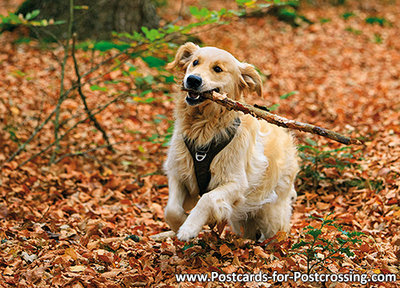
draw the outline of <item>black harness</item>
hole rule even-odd
[[[184,141],[192,157],[194,165],[194,169],[196,178],[198,185],[200,197],[205,193],[210,192],[207,190],[211,177],[210,166],[212,161],[216,155],[226,147],[231,141],[235,135],[239,126],[240,126],[241,122],[239,118],[235,118],[233,125],[233,127],[225,129],[229,137],[218,142],[215,137],[210,143],[205,146],[197,148],[193,140],[191,140],[184,136]]]

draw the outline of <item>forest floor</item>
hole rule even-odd
[[[294,209],[290,234],[281,233],[261,243],[243,239],[233,234],[230,228],[203,231],[193,242],[185,243],[173,238],[156,241],[149,237],[169,229],[162,214],[168,197],[167,180],[162,168],[168,146],[164,145],[173,117],[172,92],[179,90],[173,85],[168,86],[169,94],[158,89],[145,94],[152,101],[118,101],[96,116],[115,144],[115,153],[95,147],[105,144],[102,135],[86,120],[61,141],[62,149],[55,164],[48,165],[51,153],[46,153],[22,166],[17,166],[53,141],[53,122],[49,122],[32,142],[11,163],[6,161],[55,107],[60,89],[60,60],[63,56],[63,50],[54,46],[46,47],[33,40],[25,41],[14,32],[0,34],[0,287],[178,287],[175,275],[179,273],[281,273],[290,275],[296,271],[304,273],[314,264],[312,272],[380,275],[381,282],[360,283],[356,281],[316,283],[290,280],[286,282],[269,280],[265,282],[181,282],[181,287],[400,287],[400,23],[400,5],[394,1],[349,1],[344,5],[335,6],[325,3],[302,7],[299,12],[315,24],[302,23],[297,29],[271,16],[245,18],[196,34],[203,44],[228,50],[240,60],[253,64],[263,73],[263,97],[249,96],[247,102],[270,106],[279,103],[275,112],[285,117],[314,124],[365,140],[365,145],[338,150],[344,145],[302,133],[296,133],[301,150],[303,169],[297,180],[298,197]],[[103,75],[96,88],[85,87],[89,107],[108,102],[115,93],[132,87],[131,79],[120,70],[109,71],[111,63],[90,76]],[[78,94],[74,93],[63,104],[60,116],[64,132],[77,121],[72,115],[83,115],[83,108]],[[77,55],[82,71],[88,70],[112,52],[103,53],[78,50]],[[160,10],[160,15],[171,20],[179,14],[180,0]],[[235,8],[234,1],[201,1],[208,9]],[[65,75],[66,89],[75,82],[73,63],[69,58]],[[302,243],[312,243],[313,236],[309,224],[317,231],[320,247],[292,245]],[[183,23],[192,21],[187,7],[198,1],[184,1]],[[322,221],[316,217],[343,227],[327,226],[319,230]],[[383,280],[384,275],[397,275],[397,283]],[[2,15],[12,6],[7,1],[0,5]],[[368,23],[367,19],[384,19],[383,23]],[[322,159],[316,170],[310,161]],[[133,65],[145,68],[139,60],[132,60]],[[342,244],[341,239],[352,239],[355,243]],[[285,100],[278,97],[297,90]],[[141,76],[153,73],[143,69]],[[347,163],[340,167],[339,159]]]

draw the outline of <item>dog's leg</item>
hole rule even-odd
[[[281,177],[275,190],[278,196],[278,200],[274,203],[267,204],[262,207],[257,214],[256,220],[264,237],[261,237],[261,240],[269,238],[274,236],[278,231],[290,232],[290,220],[292,213],[292,206],[296,199],[297,195],[296,191],[294,187],[294,181],[297,170],[296,172],[293,168],[291,172],[286,174]]]
[[[179,228],[184,222],[186,220],[187,216],[183,207],[187,192],[185,188],[181,182],[175,177],[171,176],[169,179],[169,195],[167,205],[165,209],[165,217],[166,221],[173,231],[177,232]]]
[[[270,204],[265,204],[264,206],[257,214],[256,222],[257,222],[262,234],[260,241],[261,241],[274,236],[278,231],[283,231],[288,233],[290,230],[290,220],[292,212],[292,202],[291,197],[287,197],[283,199],[279,199],[276,203]]]
[[[180,228],[177,235],[179,240],[186,241],[197,236],[204,225],[211,221],[221,222],[222,220],[229,219],[232,212],[232,208],[240,199],[238,191],[238,187],[241,187],[236,183],[228,183],[217,188],[203,195],[199,200],[197,204],[193,209],[184,223]]]
[[[258,240],[260,238],[261,234],[258,224],[255,217],[248,215],[247,218],[240,221],[237,221],[233,227],[235,234],[239,235],[241,237],[254,240]]]

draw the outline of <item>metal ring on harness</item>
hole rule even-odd
[[[240,118],[235,118],[231,127],[227,127],[226,130],[227,138],[223,138],[217,141],[214,137],[208,144],[197,149],[195,142],[183,135],[183,139],[187,148],[192,156],[195,175],[197,182],[199,190],[199,195],[201,196],[208,191],[207,189],[211,179],[211,174],[210,167],[211,163],[216,155],[226,147],[231,141],[234,137],[240,124],[241,124]]]
[[[195,157],[198,162],[200,162],[204,160],[206,158],[207,154],[208,153],[203,153],[202,151],[198,151],[195,153]],[[202,153],[204,154],[199,154]]]

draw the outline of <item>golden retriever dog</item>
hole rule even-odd
[[[165,220],[176,234],[179,240],[186,241],[197,236],[205,224],[211,225],[226,220],[230,224],[234,232],[243,237],[261,241],[274,235],[279,231],[289,232],[292,204],[297,195],[294,186],[295,177],[298,171],[297,152],[292,135],[284,129],[239,112],[229,111],[222,106],[204,98],[205,93],[220,92],[235,100],[243,101],[246,94],[255,91],[260,97],[262,93],[262,80],[252,65],[238,61],[234,56],[223,50],[212,47],[201,48],[193,43],[186,43],[178,49],[174,61],[167,65],[169,69],[176,67],[184,72],[183,85],[184,91],[176,99],[174,130],[164,168],[168,176],[169,196],[165,212]]]

